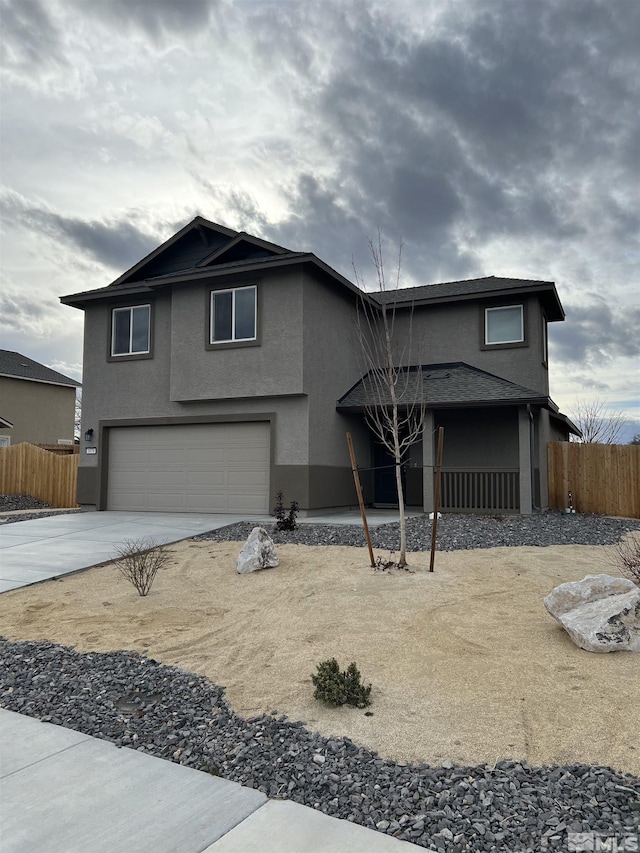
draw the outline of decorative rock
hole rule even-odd
[[[587,576],[581,581],[564,583],[554,589],[544,600],[545,608],[563,627],[577,646],[589,651],[603,653],[619,650],[624,650],[640,652],[640,589],[629,580],[601,574]]]
[[[237,559],[237,573],[247,573],[262,569],[275,567],[279,566],[279,559],[273,542],[264,528],[260,527],[254,527],[251,532]]]

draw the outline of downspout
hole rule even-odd
[[[534,417],[530,403],[526,405],[529,418],[530,468],[530,477],[531,499],[532,510],[536,511],[540,511],[540,507],[535,504],[535,472],[534,468],[535,452],[535,440]]]

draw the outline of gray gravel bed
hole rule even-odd
[[[57,509],[45,502],[26,494],[12,494],[10,495],[0,495],[0,524],[8,524],[40,518],[46,518],[51,516],[69,514],[81,512],[81,509]],[[51,509],[51,512],[43,512],[41,511],[32,513],[22,512],[18,515],[8,514],[21,510],[28,510],[31,509]]]
[[[564,545],[570,544],[591,545],[609,545],[617,543],[626,532],[640,529],[640,521],[598,515],[550,512],[528,516],[485,516],[454,514],[446,514],[438,521],[437,536],[437,550],[447,551],[479,548]],[[276,544],[366,546],[364,534],[361,526],[302,523],[294,532],[280,532],[275,529],[275,523],[266,523],[265,527]],[[407,550],[416,552],[430,549],[432,522],[424,515],[407,520]],[[384,524],[371,530],[373,548],[391,551],[399,549],[399,523]],[[254,524],[238,523],[196,536],[200,540],[246,540]]]
[[[604,836],[635,837],[640,824],[640,779],[608,768],[575,764],[558,767],[532,767],[523,762],[499,761],[494,765],[459,767],[446,760],[442,766],[408,765],[389,761],[345,738],[326,738],[276,712],[244,720],[234,713],[221,688],[201,677],[128,651],[81,654],[72,649],[47,642],[12,643],[0,637],[0,706],[256,788],[271,797],[291,800],[443,853],[509,853],[567,849],[567,832],[599,832]]]

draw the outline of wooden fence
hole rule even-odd
[[[552,509],[565,509],[568,504],[568,493],[572,492],[573,506],[576,511],[626,517],[640,518],[640,445],[614,445],[560,442],[551,442],[548,447],[549,502]]]
[[[51,504],[56,507],[77,507],[76,498],[77,473],[79,458],[79,454],[60,455],[26,443],[0,449],[0,494],[27,494]]]

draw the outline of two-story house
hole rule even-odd
[[[14,351],[0,350],[0,430],[0,446],[16,445],[24,442],[34,444],[72,444],[74,439],[76,389],[80,387],[80,383],[28,357]]]
[[[566,438],[572,426],[548,397],[547,323],[565,319],[553,282],[485,278],[367,295],[311,253],[295,252],[198,217],[107,287],[63,297],[61,302],[85,310],[83,424],[77,502],[100,509],[268,514],[279,489],[306,512],[355,505],[356,499],[345,434],[351,431],[366,492],[369,503],[392,504],[386,459],[365,423],[366,388],[358,363],[354,326],[359,300],[368,300],[375,311],[382,299],[396,301],[396,327],[412,322],[415,356],[427,410],[423,438],[412,447],[406,463],[407,502],[432,510],[434,431],[445,426],[445,509],[529,512],[546,506],[546,441]]]

